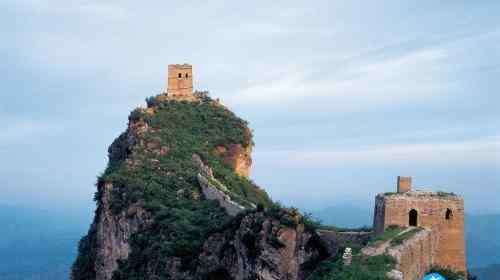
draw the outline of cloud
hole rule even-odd
[[[407,53],[403,55],[395,55],[375,61],[358,61],[351,65],[347,65],[340,71],[332,68],[315,69],[315,72],[296,69],[281,72],[281,76],[274,80],[269,79],[252,84],[237,94],[229,103],[254,105],[284,103],[313,102],[316,98],[322,102],[326,102],[339,109],[359,108],[361,106],[370,106],[389,105],[431,98],[441,92],[448,92],[454,85],[450,83],[447,71],[448,67],[445,62],[447,54],[445,49],[424,49]]]
[[[449,166],[466,163],[499,166],[494,155],[498,150],[497,138],[478,138],[496,134],[498,113],[488,108],[497,103],[498,41],[498,20],[491,11],[494,5],[445,5],[425,4],[418,9],[407,3],[369,4],[361,1],[319,1],[314,4],[260,1],[247,2],[151,1],[145,6],[133,1],[104,1],[21,0],[0,2],[1,32],[5,35],[0,50],[8,83],[3,85],[5,105],[0,107],[0,117],[6,125],[0,134],[0,150],[9,153],[5,166],[13,166],[10,157],[21,150],[25,157],[18,161],[29,168],[60,166],[58,159],[67,157],[69,151],[82,152],[73,156],[76,167],[84,157],[88,169],[101,170],[106,147],[125,125],[127,112],[149,95],[159,93],[163,88],[167,63],[188,62],[196,66],[196,88],[206,88],[250,122],[256,131],[256,166],[291,167],[291,169],[267,168],[273,171],[267,180],[284,177],[283,185],[293,175],[305,177],[304,185],[309,186],[311,176],[323,176],[317,167],[348,165],[341,173],[346,177],[357,172],[362,164],[378,167],[377,174],[388,172],[382,164],[392,164],[394,169],[411,161],[421,165],[415,171],[427,170],[428,166],[442,164],[437,173]],[[479,171],[466,170],[463,175],[478,184],[486,184],[485,177],[499,177],[483,168]],[[78,167],[79,173],[94,179],[94,171],[84,172]],[[67,182],[68,174],[49,175]],[[331,188],[329,182],[313,182],[325,189]],[[42,146],[44,154],[33,156],[32,152]],[[38,185],[40,175],[31,177],[31,184]],[[15,114],[16,118],[1,118],[3,114]],[[67,183],[54,182],[54,186],[67,187]],[[296,170],[308,166],[314,167],[303,172]],[[423,131],[423,135],[416,135],[414,131]],[[32,162],[36,156],[42,163]],[[286,147],[276,151],[271,147]],[[82,144],[88,135],[94,135]]]
[[[372,165],[381,166],[387,165],[400,166],[410,164],[433,166],[448,164],[455,166],[471,164],[492,165],[500,165],[500,136],[464,141],[409,144],[400,144],[365,146],[337,149],[333,148],[273,151],[258,151],[256,157],[266,160],[258,161],[277,166],[298,167],[321,167],[328,168],[334,166],[342,166],[351,165],[368,166]]]
[[[105,2],[101,1],[73,1],[69,3],[65,1],[55,0],[44,1],[36,0],[20,0],[15,2],[15,6],[24,10],[35,13],[53,16],[80,17],[84,17],[88,19],[94,20],[98,19],[107,21],[119,19],[123,20],[124,19],[131,15],[130,10],[125,7],[122,3],[110,1]]]
[[[64,130],[63,122],[61,121],[55,122],[34,120],[32,119],[21,119],[9,120],[4,118],[6,125],[0,135],[0,145],[9,145],[18,144],[28,139],[31,139],[43,136],[44,135],[51,135],[59,133]]]

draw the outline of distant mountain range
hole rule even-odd
[[[5,206],[0,206],[0,280],[64,280],[68,279],[70,266],[75,259],[77,242],[88,227],[90,217],[86,218],[84,214],[79,213],[75,215],[59,212],[51,212],[19,207]]]
[[[328,207],[320,210],[315,210],[309,211],[315,218],[320,220],[324,224],[329,225],[333,225],[339,227],[353,228],[365,226],[371,227],[373,223],[373,209],[357,207],[352,204],[342,204]]]

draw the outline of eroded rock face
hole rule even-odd
[[[252,150],[252,146],[244,147],[240,144],[232,144],[227,148],[224,146],[220,146],[216,147],[216,154],[221,155],[223,158],[225,163],[232,167],[235,171],[235,172],[241,176],[248,177],[250,173],[252,162],[251,154]]]
[[[113,187],[112,183],[102,183],[97,187],[102,188],[102,196],[98,203],[97,215],[92,226],[96,228],[96,254],[95,265],[96,279],[106,280],[111,279],[112,273],[117,267],[117,261],[128,257],[130,249],[129,244],[129,237],[140,228],[148,225],[150,220],[150,216],[148,212],[143,209],[140,203],[136,203],[118,213],[113,213],[111,209],[110,204]]]
[[[211,235],[205,243],[199,258],[199,266],[196,274],[205,279],[229,279],[238,280],[249,279],[276,280],[280,279],[295,280],[305,279],[309,275],[312,264],[316,264],[329,254],[317,235],[304,230],[304,226],[300,224],[294,228],[280,226],[279,221],[271,218],[266,218],[263,213],[258,212],[244,217],[238,227],[233,229],[228,229],[223,232]]]
[[[195,181],[172,190],[177,199],[186,198],[189,192],[193,192],[192,203],[198,203],[205,198],[218,201],[220,206],[233,218],[228,227],[221,229],[222,223],[217,228],[217,232],[198,230],[203,233],[195,250],[190,252],[188,264],[185,257],[170,253],[155,255],[153,261],[159,265],[161,274],[148,270],[149,255],[144,261],[146,269],[141,271],[143,279],[157,279],[166,275],[171,279],[193,280],[198,279],[285,279],[296,280],[305,279],[320,261],[328,257],[328,252],[316,232],[305,230],[298,214],[291,214],[293,225],[280,222],[281,217],[258,209],[252,201],[238,194],[229,191],[230,187],[221,183],[223,179],[217,180],[208,165],[204,164],[199,156],[194,155],[192,159],[199,166],[198,186],[190,187]],[[119,260],[125,260],[143,248],[136,248],[136,243],[129,244],[131,237],[138,232],[148,232],[154,221],[153,214],[145,210],[146,197],[140,197],[136,200],[128,200],[126,189],[129,185],[123,185],[120,180],[112,181],[113,177],[102,176],[99,180],[98,185],[96,214],[89,233],[83,240],[79,256],[73,268],[72,280],[110,280],[116,270],[115,277],[121,277],[121,268],[117,271]],[[109,149],[110,164],[123,166],[128,171],[136,171],[145,166],[155,171],[157,176],[176,176],[175,172],[161,166],[160,161],[162,156],[176,156],[176,146],[166,141],[157,133],[161,128],[142,119],[145,114],[152,115],[160,108],[152,106],[145,109],[138,109],[131,114],[127,130],[115,140]],[[250,129],[242,131],[245,136],[241,143],[207,147],[206,152],[212,156],[216,154],[239,175],[248,177],[252,163],[251,154],[252,146]],[[223,212],[214,205],[214,215],[220,222]],[[183,157],[179,156],[179,161],[188,166],[193,166],[182,161]],[[117,279],[130,279],[129,273],[122,277]],[[224,143],[232,142],[233,138],[229,137]],[[245,123],[236,120],[241,126]],[[222,106],[215,102],[213,106]],[[203,244],[200,251],[198,244]]]

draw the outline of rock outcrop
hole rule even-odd
[[[130,236],[142,227],[146,227],[150,222],[151,217],[148,212],[143,209],[141,203],[136,203],[117,213],[112,213],[110,202],[110,198],[114,186],[110,183],[104,183],[99,186],[102,190],[102,196],[100,200],[96,218],[92,227],[95,227],[96,233],[96,250],[95,267],[96,279],[111,279],[113,271],[117,268],[117,262],[128,257],[130,250],[129,242]]]
[[[217,146],[215,150],[216,154],[220,155],[224,158],[224,162],[229,165],[234,169],[236,173],[242,176],[248,177],[250,174],[251,166],[252,162],[251,155],[252,150],[251,145],[245,148],[240,144],[231,144],[228,148],[221,146]]]
[[[252,136],[247,124],[218,102],[211,100],[206,94],[189,102],[174,100],[162,96],[147,99],[148,108],[138,108],[131,113],[127,130],[118,137],[109,148],[109,165],[98,180],[96,198],[97,208],[94,220],[87,235],[81,240],[77,260],[73,266],[71,279],[78,280],[173,279],[257,279],[268,280],[277,279],[304,280],[318,264],[330,254],[315,230],[306,225],[305,218],[296,211],[276,206],[262,189],[248,179],[251,166]]]
[[[206,275],[208,279],[216,279],[220,280],[229,279],[240,280],[249,279],[276,280],[280,279],[297,280],[305,279],[315,265],[327,257],[326,249],[316,234],[306,231],[303,224],[299,224],[295,227],[283,227],[279,220],[265,216],[261,211],[244,217],[236,227],[211,235],[204,244],[199,259],[200,265],[197,271],[197,275]]]

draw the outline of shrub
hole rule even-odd
[[[351,265],[345,267],[341,258],[332,259],[322,262],[319,266],[311,275],[307,280],[383,280],[387,279],[386,273],[394,268],[395,260],[391,257],[387,255],[382,255],[370,257],[360,256],[353,256]]]
[[[409,239],[422,230],[421,228],[415,228],[408,230],[408,231],[398,235],[393,238],[390,243],[393,246],[401,245],[405,240]]]
[[[200,197],[200,187],[197,180],[198,167],[192,160],[192,154],[198,154],[213,169],[214,177],[228,188],[230,196],[236,200],[257,205],[265,208],[271,205],[271,200],[265,192],[248,179],[240,176],[229,166],[225,164],[223,158],[214,152],[216,147],[237,144],[247,147],[253,145],[251,133],[246,123],[224,107],[216,104],[204,93],[201,102],[160,101],[156,98],[147,98],[148,107],[155,106],[154,114],[146,114],[143,109],[136,109],[130,114],[129,122],[145,121],[150,129],[137,137],[141,138],[131,143],[126,134],[122,134],[109,149],[110,160],[105,171],[98,179],[98,184],[112,183],[113,187],[109,203],[114,214],[125,210],[132,204],[140,201],[152,216],[152,223],[131,236],[130,242],[131,252],[128,259],[120,263],[114,279],[133,279],[140,272],[147,272],[153,278],[165,278],[168,273],[165,266],[158,266],[157,263],[169,256],[180,257],[183,268],[188,268],[195,264],[195,259],[208,235],[228,225],[231,219],[216,202],[205,200]],[[92,240],[90,237],[81,241],[78,259],[72,270],[85,275],[92,273],[89,261],[92,257]],[[104,188],[100,188],[94,197],[98,202],[102,197]],[[156,147],[168,147],[168,153],[154,152]],[[246,240],[251,243],[250,235]]]
[[[403,228],[397,225],[389,225],[385,230],[383,234],[374,238],[370,243],[374,243],[380,241],[386,241],[392,239],[398,235],[403,231]]]

